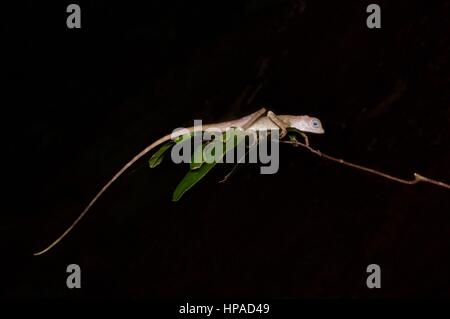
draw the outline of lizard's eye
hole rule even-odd
[[[311,124],[314,129],[315,128],[319,128],[320,126],[320,122],[318,120],[314,119],[311,121]]]

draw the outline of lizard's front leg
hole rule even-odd
[[[271,111],[270,110],[267,114],[267,117],[278,126],[281,130],[280,139],[284,138],[287,134],[287,129],[289,126],[289,125],[280,119],[276,114]]]
[[[306,146],[309,146],[309,141],[308,137],[305,133],[301,132],[300,133],[303,137],[305,141]]]

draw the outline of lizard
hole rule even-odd
[[[321,122],[318,118],[305,115],[295,116],[297,115],[277,115],[271,111],[267,111],[264,107],[251,114],[238,119],[223,122],[204,125],[201,126],[201,131],[212,129],[220,131],[225,131],[231,128],[239,128],[243,130],[256,130],[254,131],[277,129],[281,130],[279,138],[284,138],[289,130],[293,130],[298,132],[304,137],[306,145],[310,145],[306,133],[322,134],[325,132]],[[108,188],[129,168],[140,159],[155,148],[164,143],[186,134],[186,130],[181,130],[164,136],[160,138],[145,148],[136,155],[119,170],[101,189],[69,227],[53,242],[44,249],[33,254],[35,256],[41,255],[47,252],[60,242],[79,222]],[[186,129],[189,133],[198,132],[197,127],[193,126]]]

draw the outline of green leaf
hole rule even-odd
[[[175,140],[176,141],[170,141],[162,145],[154,155],[150,158],[149,163],[150,168],[154,168],[159,165],[160,165],[163,159],[165,154],[171,147],[177,143],[181,143],[193,137],[192,133],[188,134],[186,134],[178,136]]]
[[[150,158],[149,163],[150,168],[154,168],[159,165],[162,161],[166,152],[176,143],[173,142],[168,142],[166,143],[158,149],[158,151],[154,153],[152,157]]]
[[[204,151],[206,145],[210,143],[208,142],[207,142],[200,145],[195,149],[191,159],[190,168],[191,170],[195,170],[201,167],[205,161],[205,159],[203,155],[203,151]],[[199,162],[194,160],[197,158],[201,158]]]
[[[207,163],[209,162],[204,161],[201,166],[196,169],[192,169],[188,171],[188,172],[180,182],[177,186],[174,192],[172,197],[172,201],[177,201],[190,189],[204,177],[218,162]],[[227,153],[239,145],[244,140],[245,136],[244,134],[237,134],[236,136],[237,138],[232,145],[228,145],[225,143],[226,146],[221,158],[223,158],[225,155]]]
[[[194,133],[189,133],[187,134],[181,135],[175,138],[175,143],[180,143],[192,138],[194,135]]]
[[[288,134],[289,140],[293,142],[297,142],[296,134],[292,132],[289,132]]]
[[[172,201],[178,201],[184,194],[186,192],[190,189],[200,180],[217,164],[216,162],[210,163],[205,162],[202,166],[195,170],[190,170],[181,181],[176,188],[173,194]]]
[[[198,146],[194,151],[190,165],[190,170],[195,170],[201,167],[205,161],[204,152],[207,146],[208,145],[215,142],[210,141],[206,141],[201,145]],[[229,150],[226,149],[227,144],[225,143],[228,142],[231,137],[232,134],[228,134],[224,133],[220,136],[220,141],[224,142],[225,148],[225,155]],[[200,159],[200,161],[195,161],[195,159]],[[230,149],[230,150],[235,147],[235,146]]]

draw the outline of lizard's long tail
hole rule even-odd
[[[159,139],[147,147],[138,154],[123,167],[110,179],[90,202],[80,215],[77,218],[56,240],[43,250],[33,254],[35,256],[41,255],[49,251],[63,239],[80,221],[108,188],[131,166],[137,161],[157,146],[178,136],[185,134],[186,130],[181,130],[176,134],[169,134]],[[262,108],[257,111],[247,116],[242,118],[238,121],[232,121],[213,124],[203,126],[203,130],[212,127],[223,129],[227,128],[231,125],[241,126],[244,129],[246,129],[259,118],[266,113],[266,108]],[[191,127],[187,129],[188,132],[195,132],[195,127]]]
[[[153,149],[159,145],[171,139],[171,135],[166,135],[153,143],[147,147],[138,154],[117,172],[103,187],[97,194],[90,202],[83,211],[71,225],[52,243],[44,249],[32,255],[36,256],[41,255],[49,251],[63,239],[80,221],[86,214],[90,209],[102,195],[122,174],[137,161]]]

